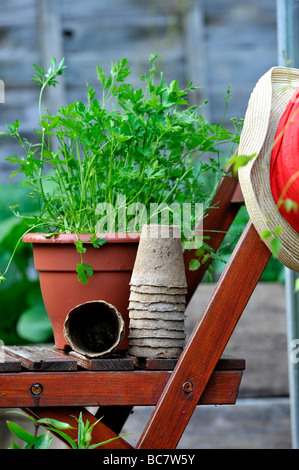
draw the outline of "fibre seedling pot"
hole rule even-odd
[[[129,314],[130,320],[134,319],[138,320],[139,319],[145,319],[157,321],[160,320],[175,321],[184,321],[185,319],[185,312],[183,311],[158,311],[136,310],[130,310]]]
[[[186,337],[184,330],[165,330],[164,328],[158,329],[160,328],[151,329],[153,330],[147,329],[142,329],[142,330],[138,328],[134,329],[135,328],[131,328],[130,331],[130,339],[148,338],[149,339],[153,338],[157,339],[161,338],[174,339],[185,339]]]
[[[69,312],[64,324],[64,335],[73,350],[78,353],[91,358],[97,358],[107,356],[117,349],[123,337],[125,328],[123,318],[113,305],[103,301],[91,301],[77,306]]]
[[[131,291],[131,292],[145,294],[157,294],[178,295],[183,295],[187,294],[187,289],[185,288],[165,287],[161,286],[148,286],[150,285],[142,286],[134,286],[130,281]]]
[[[138,250],[130,283],[133,286],[154,286],[168,288],[186,288],[187,286],[183,250],[179,226],[151,225],[143,225]]]
[[[150,337],[148,338],[131,338],[130,342],[130,346],[151,347],[164,348],[162,347],[169,348],[169,347],[176,348],[181,348],[185,346],[185,339],[169,338],[154,338]]]
[[[136,302],[130,301],[129,304],[129,309],[132,310],[139,310],[152,311],[159,312],[157,311],[164,312],[173,311],[184,312],[185,310],[185,303],[177,303],[179,304],[172,303],[160,302],[156,302],[152,304],[145,304],[141,302]]]
[[[140,346],[131,346],[129,351],[132,356],[142,358],[179,358],[183,350],[183,347],[162,347]]]
[[[127,351],[129,343],[128,339],[129,323],[128,307],[130,291],[129,284],[137,252],[139,240],[139,234],[108,234],[98,235],[107,239],[107,243],[99,248],[95,248],[89,243],[90,235],[79,235],[87,250],[83,257],[83,261],[93,267],[94,273],[85,285],[79,281],[76,269],[80,257],[74,244],[77,240],[76,235],[72,234],[63,234],[46,238],[42,233],[27,233],[22,240],[27,243],[32,243],[35,269],[39,272],[40,286],[44,304],[52,326],[55,344],[58,349],[66,349],[68,344],[63,331],[65,319],[70,311],[78,305],[89,301],[102,300],[113,305],[122,316],[125,324],[125,335],[117,349]]]
[[[167,332],[168,330],[175,331],[185,331],[185,327],[184,316],[182,319],[177,321],[173,320],[161,319],[156,319],[140,318],[138,319],[130,318],[130,331],[132,332],[133,329],[137,329],[142,330],[148,329],[152,331],[157,329],[161,329]]]
[[[129,300],[133,302],[138,302],[142,303],[146,305],[157,303],[167,303],[174,304],[185,303],[185,297],[184,295],[170,294],[150,294],[138,293],[131,290],[131,292]]]

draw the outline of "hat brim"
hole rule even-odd
[[[238,154],[247,156],[256,155],[249,163],[238,170],[239,179],[246,206],[250,217],[257,231],[261,235],[266,231],[273,235],[262,239],[271,251],[271,241],[277,228],[281,227],[280,233],[275,235],[281,241],[279,251],[275,256],[286,266],[299,273],[299,233],[283,218],[278,209],[273,197],[270,184],[270,164],[271,154],[279,121],[294,92],[299,86],[299,70],[290,68],[274,67],[260,78],[251,95],[245,116],[243,129],[241,134]]]

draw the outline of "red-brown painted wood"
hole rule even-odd
[[[244,197],[241,188],[240,184],[237,184],[236,188],[235,189],[234,193],[231,199],[231,203],[233,204],[244,205]]]
[[[50,373],[46,372],[36,373],[29,372],[11,373],[0,373],[0,407],[42,407],[93,406],[107,405],[112,406],[139,406],[156,405],[163,390],[171,376],[171,371],[153,371],[111,372],[68,372]],[[213,374],[200,401],[201,404],[235,404],[236,398],[242,376],[242,370],[216,370]]]
[[[181,356],[138,443],[137,448],[152,449],[156,448],[167,449],[176,447],[203,392],[210,377],[260,277],[270,257],[270,252],[255,230],[251,222],[249,222],[220,279],[209,303]]]

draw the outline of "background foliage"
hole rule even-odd
[[[23,344],[35,342],[45,342],[52,339],[52,330],[42,301],[38,277],[33,265],[32,250],[31,245],[20,243],[10,268],[10,275],[5,283],[0,285],[0,337],[5,344]],[[35,202],[27,196],[27,188],[18,184],[0,185],[0,271],[6,266],[19,239],[27,228],[26,221],[18,218],[12,213],[10,206],[20,204],[25,214],[35,210]]]

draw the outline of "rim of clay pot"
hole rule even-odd
[[[78,237],[85,243],[90,242],[90,237],[94,234],[78,234],[78,236],[73,233],[64,233],[57,235],[53,235],[50,237],[45,233],[38,233],[33,232],[23,235],[22,241],[26,243],[49,243],[47,244],[56,243],[74,243],[78,241]],[[139,241],[140,237],[140,233],[107,233],[97,234],[97,238],[105,238],[108,243],[135,243]]]

